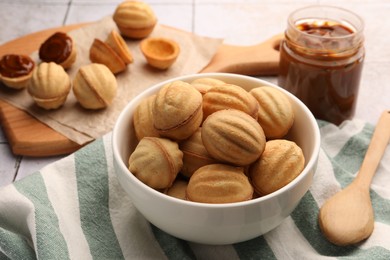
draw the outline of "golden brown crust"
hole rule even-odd
[[[169,196],[184,200],[186,200],[186,191],[188,184],[188,182],[184,180],[180,179],[176,179],[173,184],[165,193]]]
[[[89,109],[99,109],[104,108],[110,105],[114,99],[116,95],[117,91],[117,84],[115,76],[112,73],[105,65],[93,63],[92,64],[86,65],[80,68],[75,77],[73,83],[73,91],[76,98],[83,107]]]
[[[117,53],[106,43],[98,39],[94,39],[93,43],[90,48],[89,57],[92,63],[96,63],[103,64],[108,67],[111,71],[111,72],[115,74],[123,71],[127,68],[125,63]]]
[[[266,144],[265,150],[259,159],[250,167],[249,172],[252,183],[257,192],[262,195],[267,195],[285,186],[293,180],[302,172],[305,163],[305,159],[301,148],[293,142],[284,139],[270,140]]]
[[[254,118],[243,112],[238,110],[228,109],[230,110],[220,110],[210,115],[204,122],[202,126],[202,137],[203,143],[210,155],[219,160],[236,165],[243,166],[250,164],[259,158],[264,149],[266,140],[262,128]]]
[[[145,137],[140,141],[135,150],[131,155],[129,159],[129,170],[141,181],[150,187],[156,189],[170,188],[182,166],[182,153],[179,149],[177,143],[165,138]]]
[[[259,104],[258,115],[258,121],[262,127],[267,138],[270,139],[280,138],[284,137],[292,126],[294,121],[294,113],[290,102],[288,98],[284,93],[277,89],[272,87],[264,86],[262,87],[255,88],[250,91],[251,96],[252,94]]]
[[[207,165],[200,168],[193,174],[188,184],[186,193],[187,195],[187,199],[191,201],[205,203],[230,203],[244,201],[252,199],[253,193],[253,189],[247,177],[243,172],[243,167],[237,167],[221,164],[213,164],[211,165]]]
[[[114,50],[123,61],[126,65],[132,63],[133,63],[134,60],[132,55],[126,43],[119,33],[117,31],[113,30],[112,30],[110,34],[108,36],[105,42]]]
[[[205,77],[206,78],[199,78],[195,80],[190,83],[192,85],[203,95],[211,88],[214,86],[226,84],[224,81],[218,79]]]
[[[237,85],[229,84],[224,84],[222,85],[218,85],[211,87],[203,97],[203,108],[204,118],[206,118],[213,113],[220,110],[227,109],[234,109],[242,111],[246,113],[256,119],[257,119],[258,108],[258,104],[254,97],[245,90]]]
[[[134,112],[133,119],[134,128],[137,139],[140,140],[144,137],[159,137],[159,133],[157,131],[154,127],[153,112],[152,110],[154,102],[156,95],[153,95],[141,101]]]
[[[158,38],[148,38],[142,41],[140,45],[141,50],[147,61],[149,65],[155,68],[163,70],[168,69],[176,60],[180,52],[180,48],[178,44],[174,41],[170,39],[164,38]]]
[[[113,19],[121,33],[125,36],[131,38],[139,39],[147,37],[153,30],[157,22],[157,19],[151,7],[147,4],[143,2],[133,1],[125,1],[118,5],[113,15]]]
[[[193,135],[179,144],[180,149],[183,153],[183,166],[181,172],[185,177],[191,177],[194,172],[201,167],[210,164],[214,164],[219,162],[213,158],[207,151],[203,144],[201,134],[201,128],[199,128]]]
[[[61,106],[65,101],[71,88],[71,83],[70,79],[68,75],[65,71],[63,67],[53,62],[47,63],[42,61],[34,71],[30,83],[28,87],[28,92],[33,98],[36,104],[41,107],[45,109],[55,109]]]
[[[177,140],[184,140],[193,134],[199,127],[202,121],[202,96],[196,89],[186,82],[180,81],[174,81],[163,86],[157,94],[153,107],[154,121],[154,125],[161,136],[165,136]]]

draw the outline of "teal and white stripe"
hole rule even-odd
[[[232,245],[218,246],[202,245],[181,240],[167,234],[156,227],[149,224],[135,208],[121,187],[114,173],[110,134],[99,139],[75,153],[42,169],[41,171],[0,189],[0,259],[322,259],[326,258],[343,259],[390,259],[390,150],[389,146],[371,186],[371,196],[375,213],[375,229],[369,239],[360,244],[347,247],[338,247],[328,242],[322,235],[319,229],[317,219],[319,207],[325,200],[350,183],[356,175],[373,132],[373,126],[359,121],[347,121],[340,128],[320,121],[322,145],[318,167],[313,184],[293,213],[278,227],[265,235],[252,240]]]

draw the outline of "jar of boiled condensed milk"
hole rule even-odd
[[[296,96],[307,105],[317,119],[325,120],[338,125],[344,120],[352,118],[355,112],[364,57],[363,34],[364,22],[359,16],[347,10],[341,8],[328,6],[310,6],[294,11],[288,18],[288,24],[285,35],[280,47],[280,58],[278,84]]]

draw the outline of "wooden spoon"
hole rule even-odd
[[[279,48],[281,41],[284,37],[284,34],[278,34],[263,42],[255,45],[247,46],[239,46],[223,44],[221,45],[209,63],[201,72],[218,72],[233,73],[254,76],[262,76],[277,75],[279,71]]]
[[[390,137],[390,111],[384,111],[381,116],[375,130],[371,141],[358,174],[354,181],[343,190],[332,197],[324,203],[319,213],[319,225],[323,233],[328,240],[337,245],[344,246],[357,243],[369,237],[374,229],[374,215],[369,192],[371,181],[376,171],[378,165],[388,144]]]

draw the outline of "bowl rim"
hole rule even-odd
[[[314,173],[320,150],[320,133],[318,125],[314,116],[304,103],[288,91],[266,80],[244,75],[229,73],[212,72],[210,73],[201,73],[189,74],[173,78],[154,84],[139,94],[130,101],[128,103],[121,112],[117,119],[112,132],[112,150],[114,160],[117,160],[118,164],[122,171],[127,172],[126,177],[131,179],[139,185],[149,193],[169,202],[176,203],[185,206],[216,209],[221,208],[234,208],[253,205],[277,197],[281,194],[289,191],[302,179],[309,173],[309,169],[314,169]],[[132,174],[121,158],[120,153],[115,141],[118,137],[119,133],[119,125],[124,119],[127,110],[134,106],[142,96],[142,98],[149,96],[164,85],[170,82],[178,80],[188,81],[188,79],[194,80],[198,78],[203,78],[205,77],[231,77],[239,79],[252,81],[277,88],[289,96],[289,98],[294,100],[305,111],[309,118],[311,124],[314,128],[314,147],[312,155],[302,172],[298,176],[285,186],[269,194],[246,201],[229,203],[221,203],[217,204],[209,203],[205,203],[189,201],[169,196],[146,185]],[[118,175],[116,168],[114,173]]]

